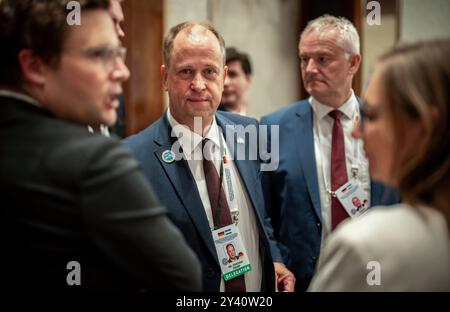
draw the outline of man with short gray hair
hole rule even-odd
[[[345,18],[326,15],[310,21],[300,36],[299,51],[303,84],[310,97],[262,118],[261,123],[269,125],[279,125],[279,166],[276,171],[262,173],[268,212],[272,218],[280,252],[287,266],[297,278],[297,290],[304,291],[309,284],[324,240],[342,221],[350,217],[357,217],[336,190],[351,185],[361,198],[371,200],[372,204],[380,202],[380,192],[374,193],[370,183],[367,160],[364,155],[361,142],[352,138],[351,131],[359,116],[359,102],[352,88],[352,81],[360,66],[359,37],[354,25]]]

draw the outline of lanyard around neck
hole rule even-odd
[[[314,129],[316,133],[319,147],[319,155],[315,155],[319,158],[321,165],[321,170],[326,191],[333,197],[337,197],[336,196],[335,192],[331,190],[330,183],[328,177],[325,172],[324,165],[324,158],[322,154],[321,147],[321,138],[322,134],[320,125],[319,124],[319,119],[317,115],[317,106],[314,112]],[[357,139],[353,139],[353,155],[351,163],[351,168],[352,178],[357,178],[358,176],[359,169],[361,165],[361,155],[360,151],[359,146],[360,141]],[[355,103],[355,109],[352,117],[353,125],[357,122],[360,114],[358,102],[357,100]],[[317,104],[312,98],[312,104],[315,105]],[[332,161],[330,157],[330,162]],[[344,139],[345,141],[345,134]],[[331,163],[330,164],[331,169]]]

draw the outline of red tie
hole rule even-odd
[[[232,218],[225,194],[223,190],[219,176],[213,162],[205,158],[215,159],[211,157],[203,157],[203,166],[206,183],[212,211],[214,225],[216,229],[232,224]],[[244,274],[225,282],[225,292],[245,292],[246,290]],[[202,151],[205,146],[210,147],[212,146],[211,142],[207,143],[209,139],[204,139],[202,142]],[[209,151],[204,151],[210,155],[213,155]]]
[[[345,147],[344,136],[340,118],[341,118],[342,114],[339,110],[333,110],[328,114],[334,119],[334,123],[332,133],[331,162],[331,190],[334,191],[348,181],[346,166]],[[348,214],[344,208],[336,197],[332,197],[331,207],[332,209],[332,230],[341,222],[348,217]]]

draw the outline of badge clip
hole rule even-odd
[[[357,178],[358,174],[358,166],[354,165],[352,165],[351,168],[352,177],[355,178]]]

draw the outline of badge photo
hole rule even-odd
[[[351,218],[357,217],[363,214],[368,211],[369,207],[369,201],[368,197],[363,190],[360,183],[356,179],[352,179],[343,185],[336,191],[336,195],[338,199]]]
[[[239,231],[235,224],[231,224],[231,225],[212,231],[214,242],[222,273],[224,280],[227,281],[250,271],[252,268],[248,258],[247,253],[243,245]]]

